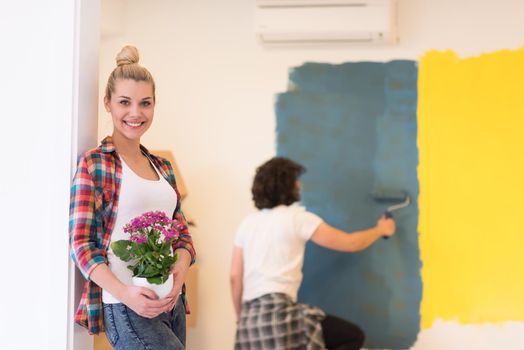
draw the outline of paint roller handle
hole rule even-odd
[[[387,219],[392,219],[393,217],[392,213],[391,212],[387,210],[386,212],[385,210],[384,217]],[[385,239],[389,239],[389,236],[385,236],[385,235],[381,238]]]

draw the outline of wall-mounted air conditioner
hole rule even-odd
[[[263,43],[337,42],[372,43],[394,43],[398,40],[396,29],[396,0],[256,0],[256,31],[258,36]]]

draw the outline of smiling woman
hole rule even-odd
[[[113,140],[120,139],[130,140],[139,139],[148,129],[152,122],[154,114],[154,98],[152,95],[152,83],[145,81],[138,81],[128,79],[124,80],[118,80],[114,85],[114,96],[104,98],[104,104],[107,112],[111,113],[114,128],[113,133]]]
[[[138,50],[131,46],[125,46],[117,57],[117,66],[109,76],[103,105],[111,115],[113,124],[112,137],[106,137],[98,148],[86,152],[80,159],[71,191],[70,222],[70,240],[73,259],[87,280],[75,318],[76,322],[95,334],[105,330],[108,340],[115,349],[185,349],[185,317],[186,303],[184,282],[187,271],[194,258],[195,254],[185,218],[180,208],[180,196],[172,166],[167,160],[152,154],[140,143],[140,139],[149,128],[153,120],[155,104],[155,83],[149,71],[138,64],[139,59]],[[117,257],[111,248],[111,243],[130,237],[123,227],[132,219],[150,211],[159,212],[171,218],[182,228],[178,237],[172,241],[171,249],[177,256],[176,263],[171,267],[172,281],[169,294],[162,299],[150,289],[133,284],[133,273],[129,270],[126,262]]]
[[[117,56],[117,66],[109,76],[104,99],[104,105],[107,112],[111,113],[114,128],[113,133],[113,139],[125,139],[129,140],[138,139],[145,133],[152,123],[154,113],[155,101],[155,83],[153,78],[149,71],[138,64],[139,58],[138,50],[132,46],[125,46]]]

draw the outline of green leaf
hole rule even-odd
[[[120,258],[122,260],[126,262],[128,262],[131,258],[130,251],[131,253],[132,246],[130,241],[128,240],[119,240],[112,243],[111,247],[116,256]]]
[[[154,234],[152,234],[148,236],[148,238],[147,243],[151,250],[155,250],[156,242],[156,235]]]
[[[147,250],[146,249],[146,245],[144,244],[137,244],[136,247],[136,253],[138,256],[142,256]]]
[[[160,284],[164,283],[166,279],[165,280],[160,276],[156,276],[154,277],[148,277],[147,280],[149,283],[156,284],[160,285]]]
[[[149,277],[157,275],[160,273],[159,269],[154,266],[148,266],[145,273],[147,277]]]
[[[139,276],[143,276],[144,272],[145,272],[146,266],[143,264],[139,264],[138,266],[138,270],[137,275]]]

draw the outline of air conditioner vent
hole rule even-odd
[[[397,41],[396,24],[396,0],[256,0],[256,31],[258,36],[263,43],[303,43],[334,42],[359,43],[393,43]]]

